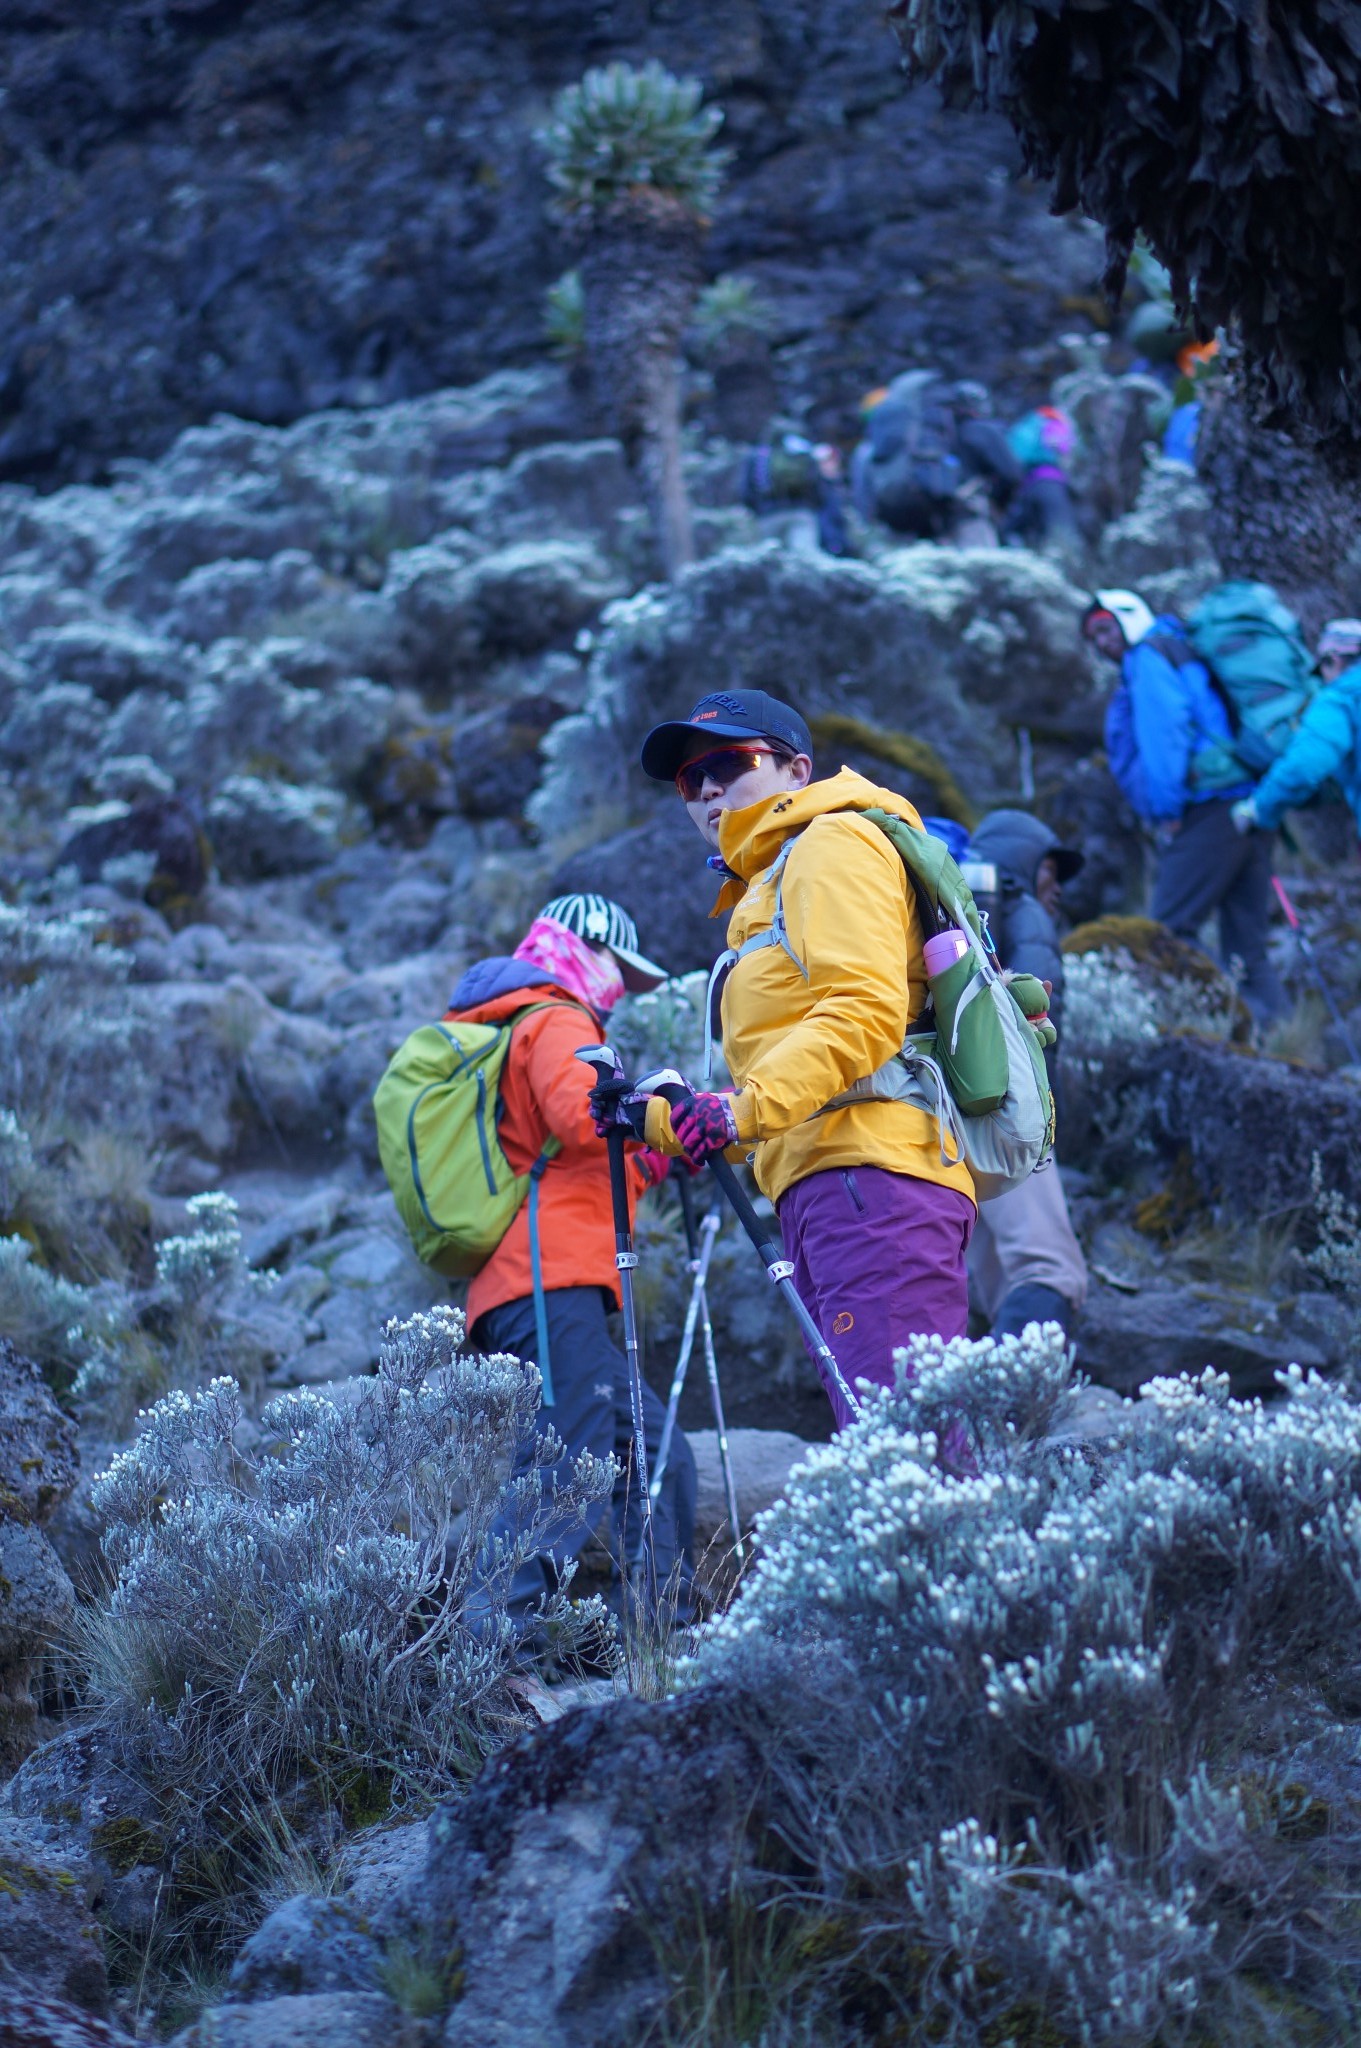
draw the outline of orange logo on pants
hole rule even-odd
[[[850,1331],[854,1325],[854,1316],[848,1312],[841,1312],[834,1320],[832,1328],[834,1335],[841,1336]]]

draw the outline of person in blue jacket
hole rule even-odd
[[[1328,622],[1319,639],[1316,666],[1325,686],[1312,700],[1287,747],[1252,794],[1233,805],[1233,823],[1242,834],[1273,833],[1287,810],[1307,803],[1330,778],[1339,785],[1361,828],[1361,618],[1343,618]]]
[[[1254,778],[1234,757],[1231,715],[1205,664],[1193,652],[1183,622],[1173,614],[1155,615],[1144,599],[1130,590],[1098,591],[1083,618],[1082,632],[1098,652],[1120,667],[1121,680],[1106,710],[1105,739],[1110,770],[1137,815],[1150,827],[1158,854],[1151,915],[1193,945],[1212,914],[1217,918],[1220,955],[1257,1022],[1265,1024],[1287,1008],[1285,993],[1266,950],[1272,853],[1269,834],[1241,834],[1232,816],[1235,803],[1253,794]]]

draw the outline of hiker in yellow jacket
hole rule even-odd
[[[787,844],[780,887],[785,933],[738,957],[722,989],[722,1043],[736,1091],[699,1094],[674,1116],[659,1098],[648,1104],[648,1142],[698,1163],[716,1149],[753,1157],[757,1182],[776,1206],[795,1281],[848,1380],[893,1384],[893,1353],[912,1333],[964,1334],[967,1326],[966,1252],[976,1213],[969,1170],[945,1162],[934,1118],[906,1101],[865,1100],[819,1114],[832,1098],[894,1057],[926,1000],[921,921],[896,848],[857,811],[879,805],[920,823],[910,804],[849,770],[813,783],[812,737],[797,710],[762,691],[732,691],[705,696],[687,719],[654,727],[641,753],[646,774],[675,783],[724,880],[714,915],[728,911],[731,950],[773,930],[776,901],[775,865]],[[823,1379],[839,1425],[850,1419],[842,1401]]]

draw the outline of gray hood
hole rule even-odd
[[[1048,825],[1031,814],[1017,809],[999,809],[988,814],[971,835],[967,859],[995,864],[1002,878],[1029,892],[1033,892],[1038,865],[1048,854],[1055,857],[1061,882],[1070,879],[1085,863],[1079,850],[1063,846]]]

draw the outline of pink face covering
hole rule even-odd
[[[610,1012],[626,991],[622,974],[614,955],[600,951],[555,920],[539,916],[515,950],[513,957],[544,970],[559,985],[603,1018]]]

